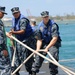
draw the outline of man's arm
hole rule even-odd
[[[36,49],[36,51],[39,51],[42,45],[42,40],[37,40]]]
[[[16,31],[13,30],[8,33],[17,34],[24,34],[25,30],[22,30]]]
[[[53,37],[52,39],[45,49],[45,52],[47,52],[51,46],[52,47],[57,41],[58,37]]]
[[[28,23],[27,19],[21,19],[20,22],[20,30],[18,31],[11,30],[10,32],[13,34],[24,34],[26,29],[26,27]]]

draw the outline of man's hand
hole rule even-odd
[[[34,50],[37,52],[39,52],[39,50]]]
[[[48,53],[46,52],[48,52],[48,48],[46,47],[44,50],[44,52]]]
[[[38,50],[34,50],[37,52],[38,52]],[[34,56],[36,54],[34,51]]]
[[[10,32],[6,33],[6,36],[10,38],[11,38],[12,32],[11,34],[11,30]]]
[[[3,54],[6,58],[8,55],[8,51],[7,50],[3,50]]]
[[[14,32],[14,30],[12,30],[8,33],[13,34]]]
[[[12,30],[8,32],[10,33],[8,34],[12,35],[14,31]]]

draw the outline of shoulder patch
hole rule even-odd
[[[40,30],[43,31],[43,27],[40,27]]]

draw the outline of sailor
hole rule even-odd
[[[24,43],[30,47],[34,49],[35,45],[34,47],[34,40],[33,35],[34,37],[34,32],[30,24],[30,22],[26,17],[22,15],[19,9],[19,7],[14,7],[10,10],[12,11],[12,15],[14,16],[12,20],[13,25],[12,26],[12,30],[8,33],[10,34],[14,34],[16,38],[20,41]],[[17,55],[16,60],[16,64],[15,62],[16,69],[24,60],[25,59],[32,53],[32,52],[27,49],[18,43],[16,43],[16,50],[17,54],[15,55]],[[29,75],[31,75],[32,74],[31,67],[32,69],[33,57],[31,57],[26,63],[25,65],[26,69],[29,73]],[[19,70],[16,74],[16,75],[20,75],[19,72]],[[7,36],[10,37],[10,36],[11,35]]]
[[[33,17],[32,19],[30,19],[32,29],[35,31],[36,31],[36,21]]]
[[[0,6],[0,72],[1,70],[0,75],[11,75],[11,70],[10,65],[11,67],[10,62],[10,60],[8,52],[7,45],[6,46],[7,42],[5,32],[4,24],[3,23],[1,19],[5,16],[3,15],[8,13],[5,12],[5,7]]]
[[[49,51],[54,58],[58,61],[59,59],[59,48],[61,45],[61,40],[59,34],[59,27],[58,26],[53,20],[49,19],[49,12],[47,11],[43,11],[41,14],[43,20],[41,21],[38,27],[39,32],[38,37],[37,45],[36,49],[37,53],[40,49],[40,48],[44,49],[44,51],[40,53],[46,56],[48,51]],[[41,67],[44,60],[44,59],[37,55],[36,56],[35,61],[32,67],[32,72],[33,70],[34,75],[36,75],[37,71],[38,73],[40,68]],[[55,65],[51,63],[49,63],[49,65],[50,75],[54,75],[58,74],[58,67]]]

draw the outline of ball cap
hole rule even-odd
[[[31,19],[30,20],[30,21],[35,22],[37,21],[33,18]]]
[[[41,14],[42,18],[43,17],[49,16],[49,12],[47,11],[43,11]]]
[[[5,11],[5,7],[0,6],[0,12],[2,12],[2,13],[7,15],[7,13]]]
[[[12,13],[13,14],[19,12],[19,7],[15,7],[11,9]]]

